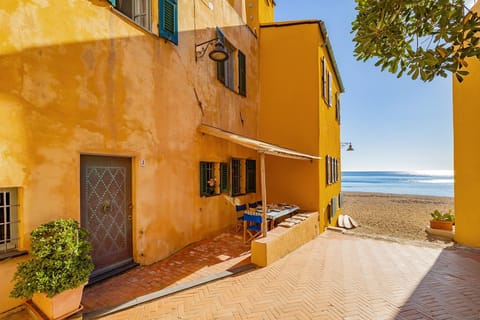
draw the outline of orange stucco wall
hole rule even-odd
[[[455,241],[469,246],[480,247],[480,210],[478,206],[478,196],[480,192],[480,186],[478,182],[480,179],[480,152],[477,147],[477,143],[480,139],[480,132],[477,121],[480,117],[480,110],[478,104],[480,100],[480,92],[477,87],[480,82],[480,62],[476,59],[468,59],[468,70],[470,74],[464,78],[464,82],[460,83],[453,76],[454,154],[455,183],[454,187],[456,224],[455,235]],[[480,12],[480,2],[473,7],[475,11]]]
[[[318,23],[304,22],[293,23],[266,24],[261,28],[260,47],[261,107],[259,111],[259,132],[262,139],[309,154],[320,156],[321,160],[313,162],[273,158],[267,158],[267,182],[268,198],[281,201],[295,202],[303,208],[319,212],[321,231],[328,224],[325,218],[326,210],[331,198],[338,195],[340,191],[340,182],[327,186],[325,155],[340,158],[340,125],[335,119],[335,108],[327,106],[322,96],[321,83],[321,59],[325,56],[334,81],[333,86],[333,93],[340,90],[328,53],[325,47]]]
[[[20,0],[0,2],[0,110],[0,187],[17,187],[21,189],[21,247],[28,249],[30,231],[42,223],[61,217],[71,217],[80,220],[80,154],[127,156],[133,158],[133,228],[134,260],[140,263],[148,264],[163,258],[191,243],[230,226],[234,221],[234,203],[257,200],[260,195],[252,194],[234,199],[226,195],[204,198],[199,197],[199,161],[228,161],[230,157],[257,158],[256,152],[197,133],[198,124],[205,123],[252,137],[257,136],[258,78],[258,40],[238,13],[225,0],[212,0],[210,7],[201,1],[179,0],[179,46],[158,37],[156,27],[152,27],[152,33],[145,31],[111,8],[107,1],[95,0],[48,1]],[[221,27],[227,39],[247,56],[247,98],[225,88],[216,78],[216,65],[206,55],[195,62],[194,44],[214,38],[216,26]],[[2,285],[0,289],[0,313],[17,305],[20,301],[7,298],[9,289]],[[0,263],[1,279],[9,282],[18,259]],[[154,5],[152,25],[157,25],[156,9]],[[140,167],[140,160],[145,160],[145,165]]]

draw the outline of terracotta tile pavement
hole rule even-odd
[[[84,291],[82,302],[85,312],[101,309],[120,304],[138,297],[170,286],[205,277],[239,266],[250,263],[250,245],[243,244],[243,235],[231,232],[226,232],[190,245],[166,259],[148,266],[140,266],[122,274],[88,287]]]
[[[391,319],[399,320],[420,319],[480,320],[480,253],[456,248],[448,249],[425,247],[350,236],[326,232],[272,265],[187,290],[104,317],[104,319],[297,319]]]

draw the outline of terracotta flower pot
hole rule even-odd
[[[443,221],[431,220],[430,223],[430,227],[433,229],[438,229],[451,231],[452,230],[453,222],[451,221]]]
[[[72,314],[73,314],[82,309],[80,304],[82,297],[83,289],[85,285],[72,289],[67,290],[56,295],[49,299],[44,293],[35,293],[32,298],[33,303],[50,319],[63,319]]]

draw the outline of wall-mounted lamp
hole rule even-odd
[[[209,54],[210,59],[211,59],[216,62],[222,62],[228,59],[229,55],[221,41],[220,42],[218,38],[214,38],[214,39],[209,40],[202,43],[198,44],[195,45],[195,59],[196,61],[200,58],[204,56],[209,46],[214,44],[215,42],[215,46],[214,48]]]
[[[346,151],[354,151],[354,149],[351,142],[341,142],[341,147],[344,148],[342,147],[347,147]]]

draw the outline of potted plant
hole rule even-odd
[[[433,229],[438,229],[451,231],[453,229],[453,225],[455,221],[455,218],[453,213],[452,213],[450,209],[448,212],[442,213],[438,210],[436,210],[431,213],[432,219],[430,222],[430,227]]]
[[[13,279],[16,282],[10,296],[17,298],[32,298],[33,303],[50,319],[60,318],[76,312],[81,309],[80,305],[83,289],[94,267],[90,254],[92,247],[87,240],[88,232],[79,226],[78,222],[72,219],[58,219],[40,226],[31,232],[31,258],[19,264]]]

